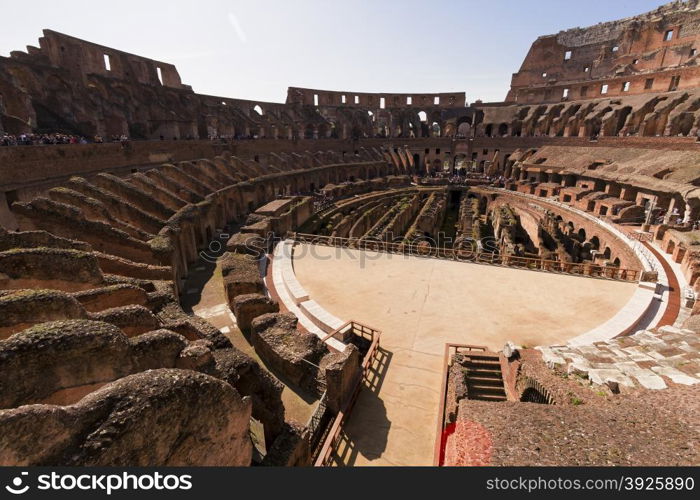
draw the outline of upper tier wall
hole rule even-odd
[[[466,94],[462,92],[427,94],[423,93],[368,93],[345,91],[333,91],[314,89],[289,87],[286,103],[290,104],[294,103],[308,105],[335,106],[360,107],[369,109],[398,108],[418,109],[435,107],[448,108],[462,108],[466,106]]]
[[[660,7],[656,10],[642,15],[585,28],[577,28],[538,38],[531,47],[519,71],[513,75],[510,91],[506,100],[510,102],[525,103],[556,102],[567,98],[596,97],[605,89],[613,96],[620,93],[635,94],[693,88],[700,85],[700,77],[697,66],[697,51],[700,46],[700,12],[697,0],[686,2],[673,2]]]

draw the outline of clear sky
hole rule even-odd
[[[664,0],[346,0],[231,0],[109,1],[33,0],[29,2],[0,1],[0,55],[8,56],[11,50],[24,50],[26,45],[37,45],[42,29],[47,28],[121,50],[175,64],[184,83],[192,85],[195,92],[229,97],[284,102],[288,86],[367,92],[435,92],[466,91],[468,100],[503,101],[513,72],[517,71],[532,42],[540,35],[552,34],[561,30],[639,14],[657,8]]]

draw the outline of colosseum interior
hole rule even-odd
[[[700,302],[700,86],[700,1],[673,2],[638,16],[542,36],[534,41],[503,102],[468,102],[466,93],[386,94],[290,87],[284,104],[199,94],[181,81],[177,67],[46,29],[37,44],[0,61],[0,206],[0,465],[336,466],[355,465],[700,465]],[[51,131],[87,137],[120,137],[116,142],[16,146],[11,140]]]

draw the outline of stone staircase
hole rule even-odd
[[[473,400],[491,401],[495,402],[502,401],[506,401],[506,397],[499,358],[497,354],[491,354],[484,352],[479,352],[475,353],[463,353],[464,359],[462,364],[466,369],[466,379],[468,391],[468,399]]]
[[[670,326],[665,326],[657,329],[640,331],[630,336],[616,338],[583,346],[561,346],[537,347],[542,353],[543,360],[552,368],[558,367],[569,374],[586,378],[593,384],[604,385],[617,388],[626,388],[642,387],[648,389],[666,389],[668,383],[687,385],[693,385],[700,382],[700,335],[689,330],[684,330]]]

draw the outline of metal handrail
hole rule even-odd
[[[330,334],[326,339],[350,325],[351,325],[355,334],[358,330],[362,333],[368,333],[371,337],[371,344],[361,363],[361,370],[352,393],[345,405],[342,411],[338,412],[332,423],[326,438],[314,462],[314,466],[330,466],[332,461],[331,458],[333,451],[337,449],[339,437],[346,422],[358,397],[365,379],[369,371],[375,356],[378,350],[381,333],[380,331],[352,320]]]
[[[299,233],[288,233],[288,237],[302,243],[314,244],[344,248],[351,248],[359,250],[382,251],[386,253],[396,253],[421,257],[429,257],[466,262],[473,262],[510,267],[522,268],[589,277],[596,277],[619,281],[634,282],[638,281],[641,276],[640,270],[602,266],[591,263],[576,263],[486,252],[431,247],[425,250],[419,245],[403,242],[399,243],[383,241]]]

